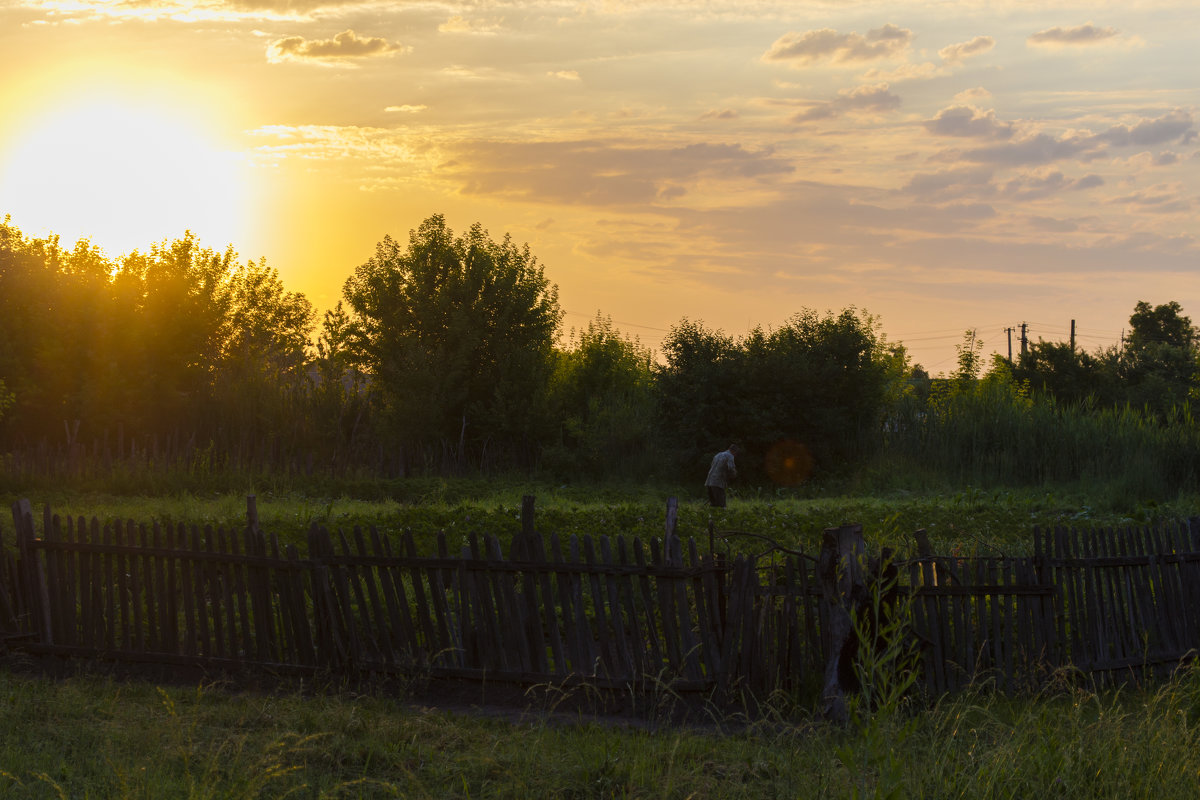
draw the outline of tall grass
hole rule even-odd
[[[972,388],[938,398],[928,410],[911,408],[889,428],[880,459],[871,469],[876,481],[891,479],[894,485],[918,476],[956,486],[1065,486],[1087,484],[1119,503],[1169,499],[1195,486],[1200,473],[1200,434],[1188,409],[1177,409],[1165,419],[1132,407],[1098,408],[1089,403],[1064,405],[1044,397],[1031,398],[1004,376],[982,380]]]
[[[746,726],[717,718],[707,727],[671,728],[635,719],[605,720],[525,710],[469,709],[442,711],[383,696],[230,692],[215,686],[165,687],[93,677],[53,680],[0,670],[0,796],[15,798],[680,798],[847,798],[855,797],[1002,798],[1018,797],[1193,798],[1200,794],[1200,677],[1188,669],[1157,689],[1100,695],[1069,688],[1015,701],[981,690],[924,707],[891,706],[842,726],[804,715]]]

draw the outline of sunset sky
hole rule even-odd
[[[778,325],[802,309],[866,309],[932,373],[951,371],[964,329],[977,328],[987,350],[1007,350],[1006,330],[1028,322],[1030,339],[1065,341],[1073,318],[1084,350],[1117,343],[1136,302],[1178,301],[1200,323],[1200,5],[1193,0],[926,2],[778,2],[774,0],[378,2],[302,0],[0,2],[0,212],[29,235],[87,236],[113,256],[192,230],[205,245],[267,262],[322,311],[338,301],[344,281],[387,233],[402,240],[428,215],[441,212],[456,231],[475,223],[530,245],[558,287],[568,330],[601,311],[652,349],[683,316],[740,337],[751,327]]]

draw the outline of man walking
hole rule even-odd
[[[740,448],[735,444],[731,444],[728,449],[717,454],[713,459],[705,483],[710,505],[714,507],[724,508],[726,504],[726,490],[731,479],[736,478],[735,456],[740,452]]]

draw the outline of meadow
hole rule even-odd
[[[766,798],[1009,798],[1013,797],[1192,798],[1200,791],[1199,674],[1189,669],[1158,688],[1098,695],[1067,687],[1030,698],[1007,699],[983,689],[919,708],[892,707],[840,727],[814,719],[714,719],[711,725],[680,728],[645,721],[601,720],[533,712],[502,714],[423,707],[418,698],[308,691],[308,687],[283,687],[269,694],[233,691],[216,684],[173,686],[84,675],[54,679],[9,668],[0,673],[0,796],[18,798]]]
[[[419,691],[372,692],[284,681],[270,691],[247,691],[215,680],[190,683],[119,679],[76,666],[50,677],[11,653],[0,680],[0,796],[23,798],[201,798],[552,797],[595,798],[956,797],[1195,797],[1200,789],[1200,675],[1184,664],[1174,679],[1161,685],[1096,694],[1063,679],[1035,696],[1003,697],[985,686],[965,695],[930,701],[892,697],[872,713],[856,708],[848,726],[835,725],[779,696],[759,714],[710,713],[701,723],[681,728],[667,723],[665,710],[676,700],[665,686],[653,707],[664,712],[617,719],[593,719],[541,699],[503,708],[425,706]],[[520,497],[536,496],[538,529],[543,532],[661,536],[667,496],[680,499],[679,532],[706,541],[710,518],[730,549],[761,549],[761,535],[814,553],[825,526],[861,522],[870,546],[911,547],[911,531],[924,527],[939,552],[1016,554],[1029,550],[1033,525],[1107,526],[1189,517],[1200,498],[1184,494],[1169,501],[1116,504],[1072,489],[969,489],[947,492],[894,491],[865,495],[812,487],[802,492],[739,491],[725,511],[709,510],[693,486],[568,486],[522,480],[449,480],[426,478],[383,489],[326,496],[246,481],[240,491],[188,491],[150,496],[100,489],[84,492],[45,487],[21,495],[60,514],[241,526],[248,495],[255,495],[261,526],[289,540],[316,523],[332,528],[375,525],[386,533],[409,528],[421,538],[443,531],[452,539],[483,531],[506,537],[520,529]]]

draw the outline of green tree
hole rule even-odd
[[[317,434],[336,464],[352,457],[369,438],[371,423],[369,394],[370,384],[365,374],[355,366],[363,360],[356,348],[359,342],[351,316],[340,301],[335,308],[325,312],[321,332],[316,344],[315,372],[312,400],[314,418]]]
[[[744,353],[739,343],[722,331],[709,329],[701,322],[684,318],[670,329],[662,344],[663,364],[656,368],[654,377],[659,413],[659,427],[667,456],[680,470],[690,474],[706,468],[713,454],[744,434],[747,429],[742,412],[741,400]]]
[[[834,469],[867,453],[879,443],[881,427],[891,404],[909,389],[907,355],[903,348],[888,345],[875,318],[851,308],[838,313],[821,315],[809,309],[795,315],[777,330],[754,329],[742,343],[687,320],[672,328],[663,345],[666,364],[656,373],[662,431],[678,447],[679,465],[694,472],[704,467],[714,451],[737,439],[746,446],[746,475],[753,475],[752,465],[766,460],[774,447],[802,444],[821,469]]]
[[[203,421],[206,428],[223,431],[230,446],[244,447],[253,441],[260,457],[280,456],[279,448],[298,447],[313,434],[308,425],[308,351],[314,326],[314,311],[304,294],[287,291],[277,272],[262,260],[232,267],[226,275],[227,309],[223,326],[224,339],[212,378],[212,402],[206,409],[196,409],[200,417],[207,410],[215,415]]]
[[[877,447],[884,419],[891,405],[907,388],[907,357],[903,348],[889,346],[879,329],[878,320],[853,308],[834,314],[806,310],[793,316],[781,327],[768,333],[756,328],[744,343],[747,370],[743,390],[745,417],[754,427],[741,437],[752,451],[768,452],[780,442],[802,442],[822,469],[833,469],[859,459]]]
[[[543,454],[551,467],[569,473],[579,472],[593,476],[624,477],[647,474],[655,467],[655,408],[652,377],[652,353],[633,338],[620,333],[609,318],[599,314],[581,330],[572,332],[569,349],[556,353],[556,364],[551,384],[552,406],[561,423],[558,441]]]
[[[496,243],[478,223],[457,239],[441,215],[433,215],[411,232],[407,248],[388,236],[377,245],[375,256],[356,270],[343,289],[346,302],[354,312],[361,365],[376,381],[388,422],[399,443],[421,446],[426,455],[447,465],[465,466],[470,447],[479,459],[505,457],[530,464],[548,427],[545,398],[554,342],[561,319],[556,286],[550,284],[528,246],[518,247],[509,236]]]
[[[1115,386],[1109,381],[1104,380],[1097,357],[1077,349],[1066,343],[1040,340],[1021,353],[1012,369],[1014,378],[1020,382],[1027,382],[1034,392],[1047,395],[1062,403],[1077,404],[1095,400],[1102,403],[1111,403],[1115,396]]]
[[[1197,333],[1189,317],[1183,315],[1181,305],[1175,301],[1152,307],[1146,301],[1138,301],[1130,318],[1131,331],[1120,349],[1109,351],[1106,365],[1110,373],[1115,376],[1124,390],[1125,402],[1137,408],[1146,408],[1163,419],[1173,409],[1186,405],[1200,383],[1197,366]]]

